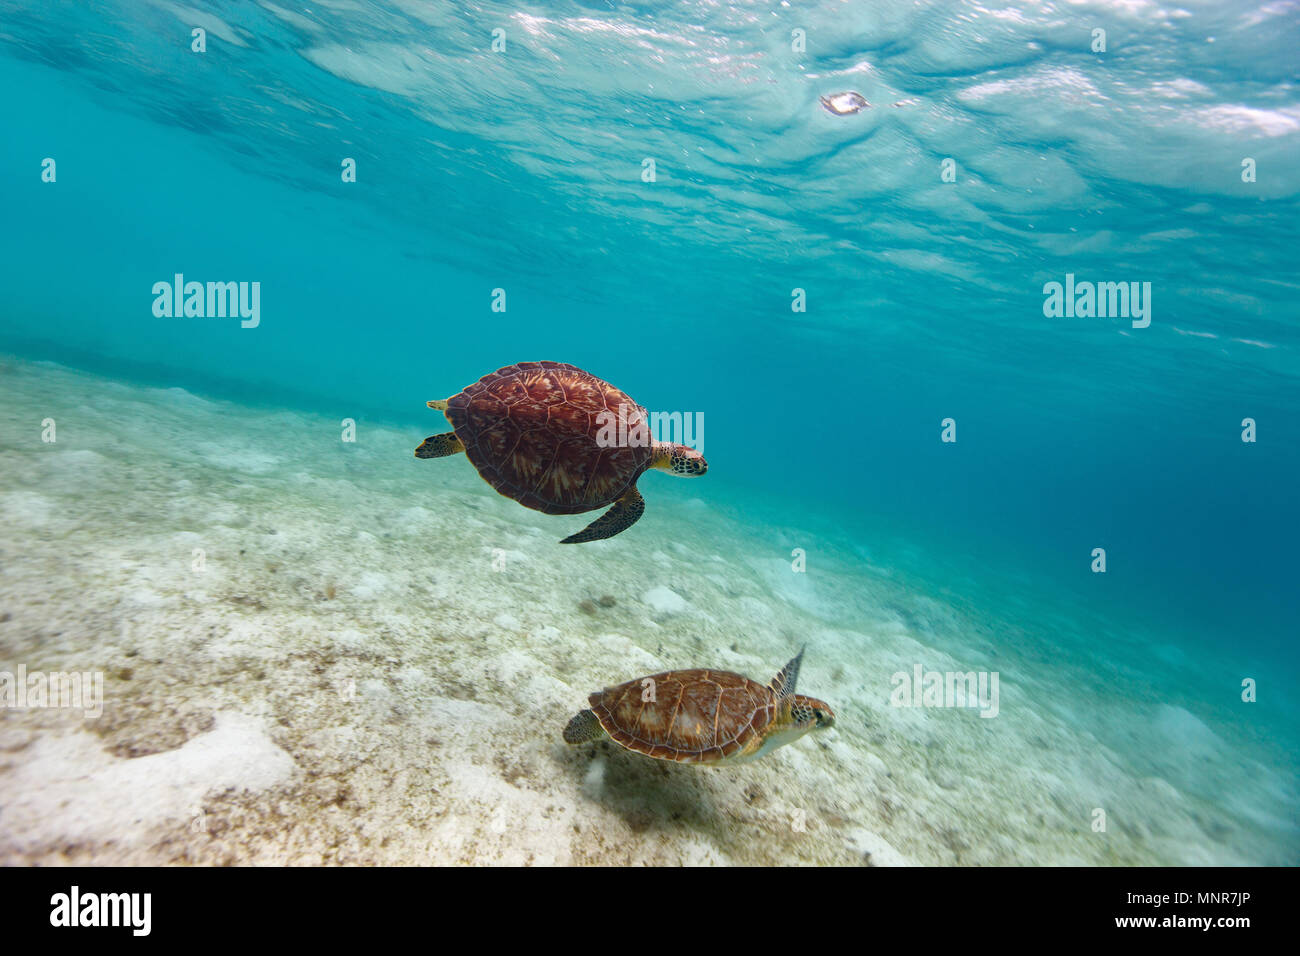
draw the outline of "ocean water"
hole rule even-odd
[[[6,862],[1089,864],[1297,864],[1299,366],[1297,297],[1300,5],[1291,2],[454,4],[417,2],[0,3],[0,289],[0,698],[20,672],[98,674],[101,712],[6,699],[0,711],[0,859]],[[645,517],[614,539],[558,545],[597,515],[544,516],[495,493],[462,456],[421,462],[411,449],[447,425],[426,406],[503,365],[545,359],[573,363],[697,427],[710,472],[697,479],[644,475]],[[658,671],[705,666],[767,680],[803,645],[800,691],[829,701],[838,720],[752,764],[712,769],[650,760],[606,741],[572,749],[559,733],[592,691]],[[175,279],[258,284],[250,317],[158,315]],[[996,707],[929,706],[899,697],[917,672],[998,675]],[[1051,283],[1136,288],[1122,314],[1051,314]],[[838,116],[818,100],[848,90],[870,105]]]

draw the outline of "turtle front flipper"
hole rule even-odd
[[[769,684],[770,689],[780,702],[794,699],[798,675],[805,648],[801,648],[798,654],[785,665]]]
[[[434,458],[448,456],[465,452],[465,447],[453,431],[428,437],[414,452],[416,458]]]
[[[581,543],[608,538],[617,535],[636,522],[644,512],[645,501],[634,485],[604,514],[581,531],[562,539],[561,543]]]

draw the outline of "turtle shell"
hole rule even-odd
[[[620,745],[651,757],[686,762],[717,762],[742,755],[759,743],[758,739],[776,714],[776,697],[770,688],[733,672],[702,669],[668,671],[635,680],[589,695],[589,705],[605,731]]]
[[[573,365],[546,361],[517,363],[492,372],[448,400],[445,414],[465,448],[466,455],[482,477],[500,493],[530,508],[549,514],[575,514],[603,507],[620,498],[650,465],[653,453],[649,443],[600,446],[596,438],[608,425],[601,412],[612,413],[617,423],[621,404],[630,437],[642,427],[644,437],[650,434],[645,410],[622,391]]]

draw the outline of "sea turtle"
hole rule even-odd
[[[608,736],[623,747],[651,757],[689,763],[730,764],[751,761],[811,731],[832,726],[836,717],[827,703],[794,692],[802,650],[765,686],[733,672],[699,669],[668,671],[632,681],[589,695],[590,708],[571,718],[562,735],[572,745]]]
[[[611,537],[631,526],[642,514],[646,505],[635,484],[643,472],[651,467],[681,476],[699,476],[708,470],[702,453],[685,445],[651,440],[646,410],[619,389],[571,364],[544,361],[519,363],[498,369],[446,400],[428,401],[428,407],[443,411],[455,431],[429,437],[414,451],[417,458],[436,458],[464,452],[481,476],[500,493],[545,514],[577,514],[613,504],[612,508],[582,530],[563,539],[561,543],[581,543]]]

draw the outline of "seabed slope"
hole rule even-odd
[[[13,359],[1,363],[0,671],[103,671],[105,706],[98,720],[67,709],[0,709],[0,860],[7,863],[576,864],[1118,864],[1296,862],[1291,785],[1180,706],[1141,699],[1141,674],[1098,673],[1009,645],[1007,629],[925,596],[804,535],[816,560],[804,576],[790,572],[788,530],[740,523],[711,501],[711,486],[646,475],[647,516],[612,541],[577,547],[555,543],[587,519],[542,517],[494,494],[463,460],[417,461],[410,452],[427,433],[360,424],[355,445],[339,440],[346,409],[317,416],[249,408]],[[559,732],[591,690],[659,670],[687,666],[726,667],[765,681],[805,641],[801,689],[832,702],[839,724],[754,764],[721,770],[653,762],[607,744],[568,749]],[[972,711],[889,707],[890,674],[925,669],[1001,671],[1001,716],[982,720]],[[1091,831],[1093,807],[1107,810],[1107,833]],[[43,419],[56,420],[57,442],[40,441]]]

